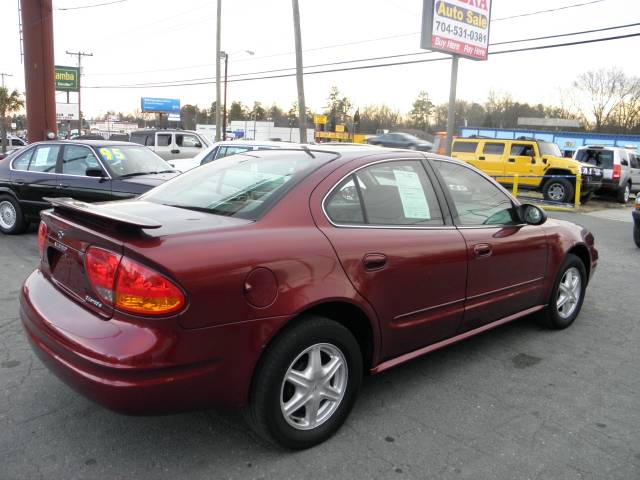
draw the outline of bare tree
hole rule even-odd
[[[596,130],[600,130],[604,126],[609,123],[612,115],[619,105],[622,100],[621,95],[624,87],[625,79],[625,74],[619,69],[614,68],[586,72],[580,75],[574,83],[574,87],[585,97],[588,111],[595,121],[595,126]]]

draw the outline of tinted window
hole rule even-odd
[[[24,170],[24,171],[28,170],[30,161],[32,156],[35,149],[32,148],[21,154],[12,162],[13,169],[18,170]]]
[[[487,143],[484,145],[483,152],[485,154],[497,155],[501,155],[503,154],[505,149],[505,145],[502,143]]]
[[[634,154],[630,154],[629,157],[632,169],[633,168],[640,168],[639,164],[638,163],[638,159],[636,155]]]
[[[479,142],[460,142],[454,141],[452,149],[452,152],[467,153],[475,153]]]
[[[535,151],[532,144],[512,144],[510,156],[522,156],[535,157]]]
[[[341,224],[363,224],[364,218],[359,196],[354,181],[353,176],[350,176],[339,185],[326,200],[325,207],[328,216],[334,223]]]
[[[130,139],[131,142],[136,143],[143,145],[145,145],[146,140],[147,138],[147,134],[145,133],[132,133]]]
[[[11,145],[14,146],[23,146],[25,145],[23,141],[19,139],[11,139]]]
[[[214,214],[256,220],[299,181],[320,166],[334,159],[336,154],[314,151],[314,158],[301,151],[287,152],[264,152],[260,156],[237,155],[221,159],[191,170],[155,188],[143,196],[145,200]]]
[[[196,145],[201,145],[200,141],[196,136],[188,134],[176,134],[176,145],[184,147],[196,147]]]
[[[603,168],[609,169],[613,168],[614,154],[613,150],[595,149],[582,149],[577,152],[576,159],[579,161],[587,163]]]
[[[421,163],[417,161],[404,161],[402,162],[391,162],[373,165],[357,172],[356,177],[359,183],[364,209],[365,222],[374,225],[444,225],[443,219],[434,190]]]
[[[502,225],[509,225],[518,223],[511,199],[492,183],[474,171],[459,164],[448,162],[436,161],[434,163],[442,176],[445,184],[453,200],[458,216],[459,223],[463,226]]]
[[[157,137],[157,146],[169,146],[171,143],[171,134],[158,134]]]
[[[62,162],[62,174],[85,176],[87,168],[101,168],[94,154],[89,148],[75,145],[66,145],[64,148]]]
[[[38,146],[30,161],[29,167],[29,171],[34,171],[50,173],[55,173],[57,159],[61,146],[59,145],[49,145],[47,146]]]

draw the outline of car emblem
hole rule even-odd
[[[64,238],[64,232],[62,231],[58,231],[57,234],[58,239],[61,240]]]

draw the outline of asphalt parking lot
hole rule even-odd
[[[320,478],[547,479],[639,479],[640,475],[640,332],[637,313],[640,309],[640,251],[632,242],[629,208],[626,215],[617,210],[584,214],[551,214],[583,224],[594,232],[601,259],[578,320],[569,330],[558,332],[545,331],[528,318],[492,331],[366,380],[361,397],[346,424],[333,439],[309,451],[291,453],[262,443],[252,435],[237,412],[208,411],[161,417],[128,417],[113,413],[82,398],[47,371],[32,353],[19,323],[17,294],[22,282],[38,263],[35,233],[14,237],[0,236],[0,479],[133,479]]]

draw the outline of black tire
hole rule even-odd
[[[587,283],[587,276],[585,266],[580,258],[572,254],[568,254],[558,272],[547,307],[541,313],[539,317],[542,324],[548,328],[558,330],[564,329],[570,326],[575,320],[579,314],[582,306],[585,295]],[[575,272],[579,273],[581,287],[579,297],[574,309],[569,315],[565,316],[559,312],[558,303],[560,291],[560,285],[566,273],[571,269]]]
[[[581,196],[581,204],[585,204],[589,202],[592,198],[594,194],[593,192],[590,192],[585,195]]]
[[[10,235],[15,235],[23,233],[27,228],[29,224],[25,219],[18,201],[12,195],[0,195],[0,215],[2,215],[3,209],[6,208],[13,209],[13,222],[11,222],[9,214],[5,219],[0,221],[0,232]]]
[[[573,184],[566,178],[551,178],[544,184],[543,191],[544,200],[562,203],[570,203],[573,201],[575,192]]]
[[[633,233],[633,238],[635,243],[638,248],[640,248],[640,226],[634,224]]]
[[[309,316],[303,318],[295,325],[281,333],[267,349],[254,375],[250,401],[245,410],[245,417],[253,429],[264,439],[291,449],[303,449],[312,447],[330,438],[341,426],[350,412],[355,402],[362,382],[363,368],[362,355],[357,341],[348,329],[338,323],[323,317]],[[294,361],[308,349],[320,344],[337,348],[343,356],[346,364],[346,383],[344,393],[332,414],[315,428],[305,430],[292,426],[286,418],[281,407],[281,399],[287,395],[286,389],[289,384],[284,382],[285,375],[290,368],[294,368]],[[306,416],[307,402],[292,414],[304,410]],[[316,394],[315,387],[311,393]],[[308,363],[306,369],[311,367]]]
[[[616,193],[616,201],[619,203],[626,204],[629,200],[631,192],[631,185],[630,183],[626,183],[626,184],[619,188]]]

